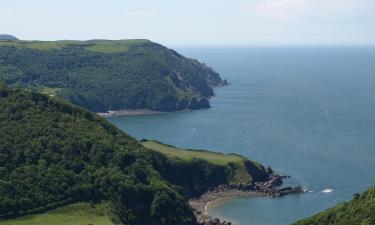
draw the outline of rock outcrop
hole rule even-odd
[[[219,219],[210,217],[206,211],[206,207],[208,203],[214,201],[218,199],[230,197],[240,196],[257,197],[281,197],[290,194],[304,193],[300,186],[292,187],[288,186],[288,187],[279,188],[283,183],[283,179],[290,177],[288,176],[282,176],[275,174],[270,174],[267,180],[260,182],[254,182],[247,184],[239,184],[221,185],[207,192],[198,199],[189,201],[190,204],[195,211],[195,214],[200,225],[231,225],[231,222],[227,221],[220,221]]]
[[[204,225],[232,225],[232,223],[228,221],[223,221],[223,222],[216,218],[214,219],[212,219],[205,222]]]

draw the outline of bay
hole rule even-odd
[[[375,47],[348,47],[285,47],[233,48],[184,48],[176,49],[182,54],[202,61],[214,68],[224,78],[231,82],[230,86],[216,89],[217,96],[211,100],[211,108],[196,111],[108,118],[110,122],[137,138],[155,139],[170,144],[187,148],[195,148],[238,153],[270,166],[279,173],[293,176],[290,180],[285,180],[286,184],[300,185],[310,193],[279,198],[237,198],[218,202],[209,207],[209,212],[212,216],[230,220],[237,225],[283,225],[314,214],[343,201],[349,200],[354,193],[363,191],[375,184]]]

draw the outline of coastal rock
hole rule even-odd
[[[272,189],[270,188],[278,186],[282,185],[283,181],[282,182],[282,177],[278,175],[272,175],[269,180],[265,182],[259,183],[258,184],[261,188],[262,189]]]
[[[278,190],[278,193],[281,195],[279,196],[289,195],[287,194],[303,193],[303,189],[299,186],[295,187],[289,187],[283,188]]]
[[[210,106],[209,101],[205,98],[198,99],[194,97],[193,97],[188,107],[189,109],[194,110],[194,109],[209,108]]]
[[[222,223],[219,219],[215,218],[216,219],[212,219],[205,222],[204,225],[232,225],[232,223],[228,221],[223,221]]]

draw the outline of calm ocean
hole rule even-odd
[[[177,49],[185,56],[196,58],[214,68],[224,78],[231,82],[230,86],[216,90],[217,96],[211,100],[212,108],[198,111],[112,118],[109,119],[112,123],[137,138],[156,139],[176,146],[238,153],[270,166],[279,173],[293,176],[285,183],[302,186],[311,192],[301,195],[288,196],[279,199],[265,198],[240,198],[219,202],[208,209],[211,215],[230,220],[237,225],[284,225],[313,214],[343,201],[349,200],[354,193],[363,191],[375,184],[375,47],[284,47],[270,48],[195,48]]]

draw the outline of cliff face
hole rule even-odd
[[[122,40],[118,41],[98,40],[91,41],[60,41],[52,42],[18,41],[0,42],[0,79],[4,80],[8,85],[16,85],[39,91],[47,94],[61,97],[75,104],[96,112],[104,112],[109,110],[132,109],[147,109],[161,111],[173,111],[187,109],[209,108],[209,98],[215,95],[212,88],[228,84],[218,74],[206,65],[201,63],[196,60],[187,58],[170,49],[147,40]]]
[[[178,148],[174,146],[164,144],[157,141],[152,141],[142,140],[140,143],[148,149],[161,153],[167,157],[162,160],[158,160],[155,166],[165,179],[171,183],[179,186],[183,188],[188,198],[199,196],[208,190],[215,188],[221,185],[245,186],[247,185],[251,186],[256,182],[260,182],[268,180],[272,175],[271,171],[258,163],[250,160],[242,156],[234,154],[226,154],[203,150],[189,150]]]

